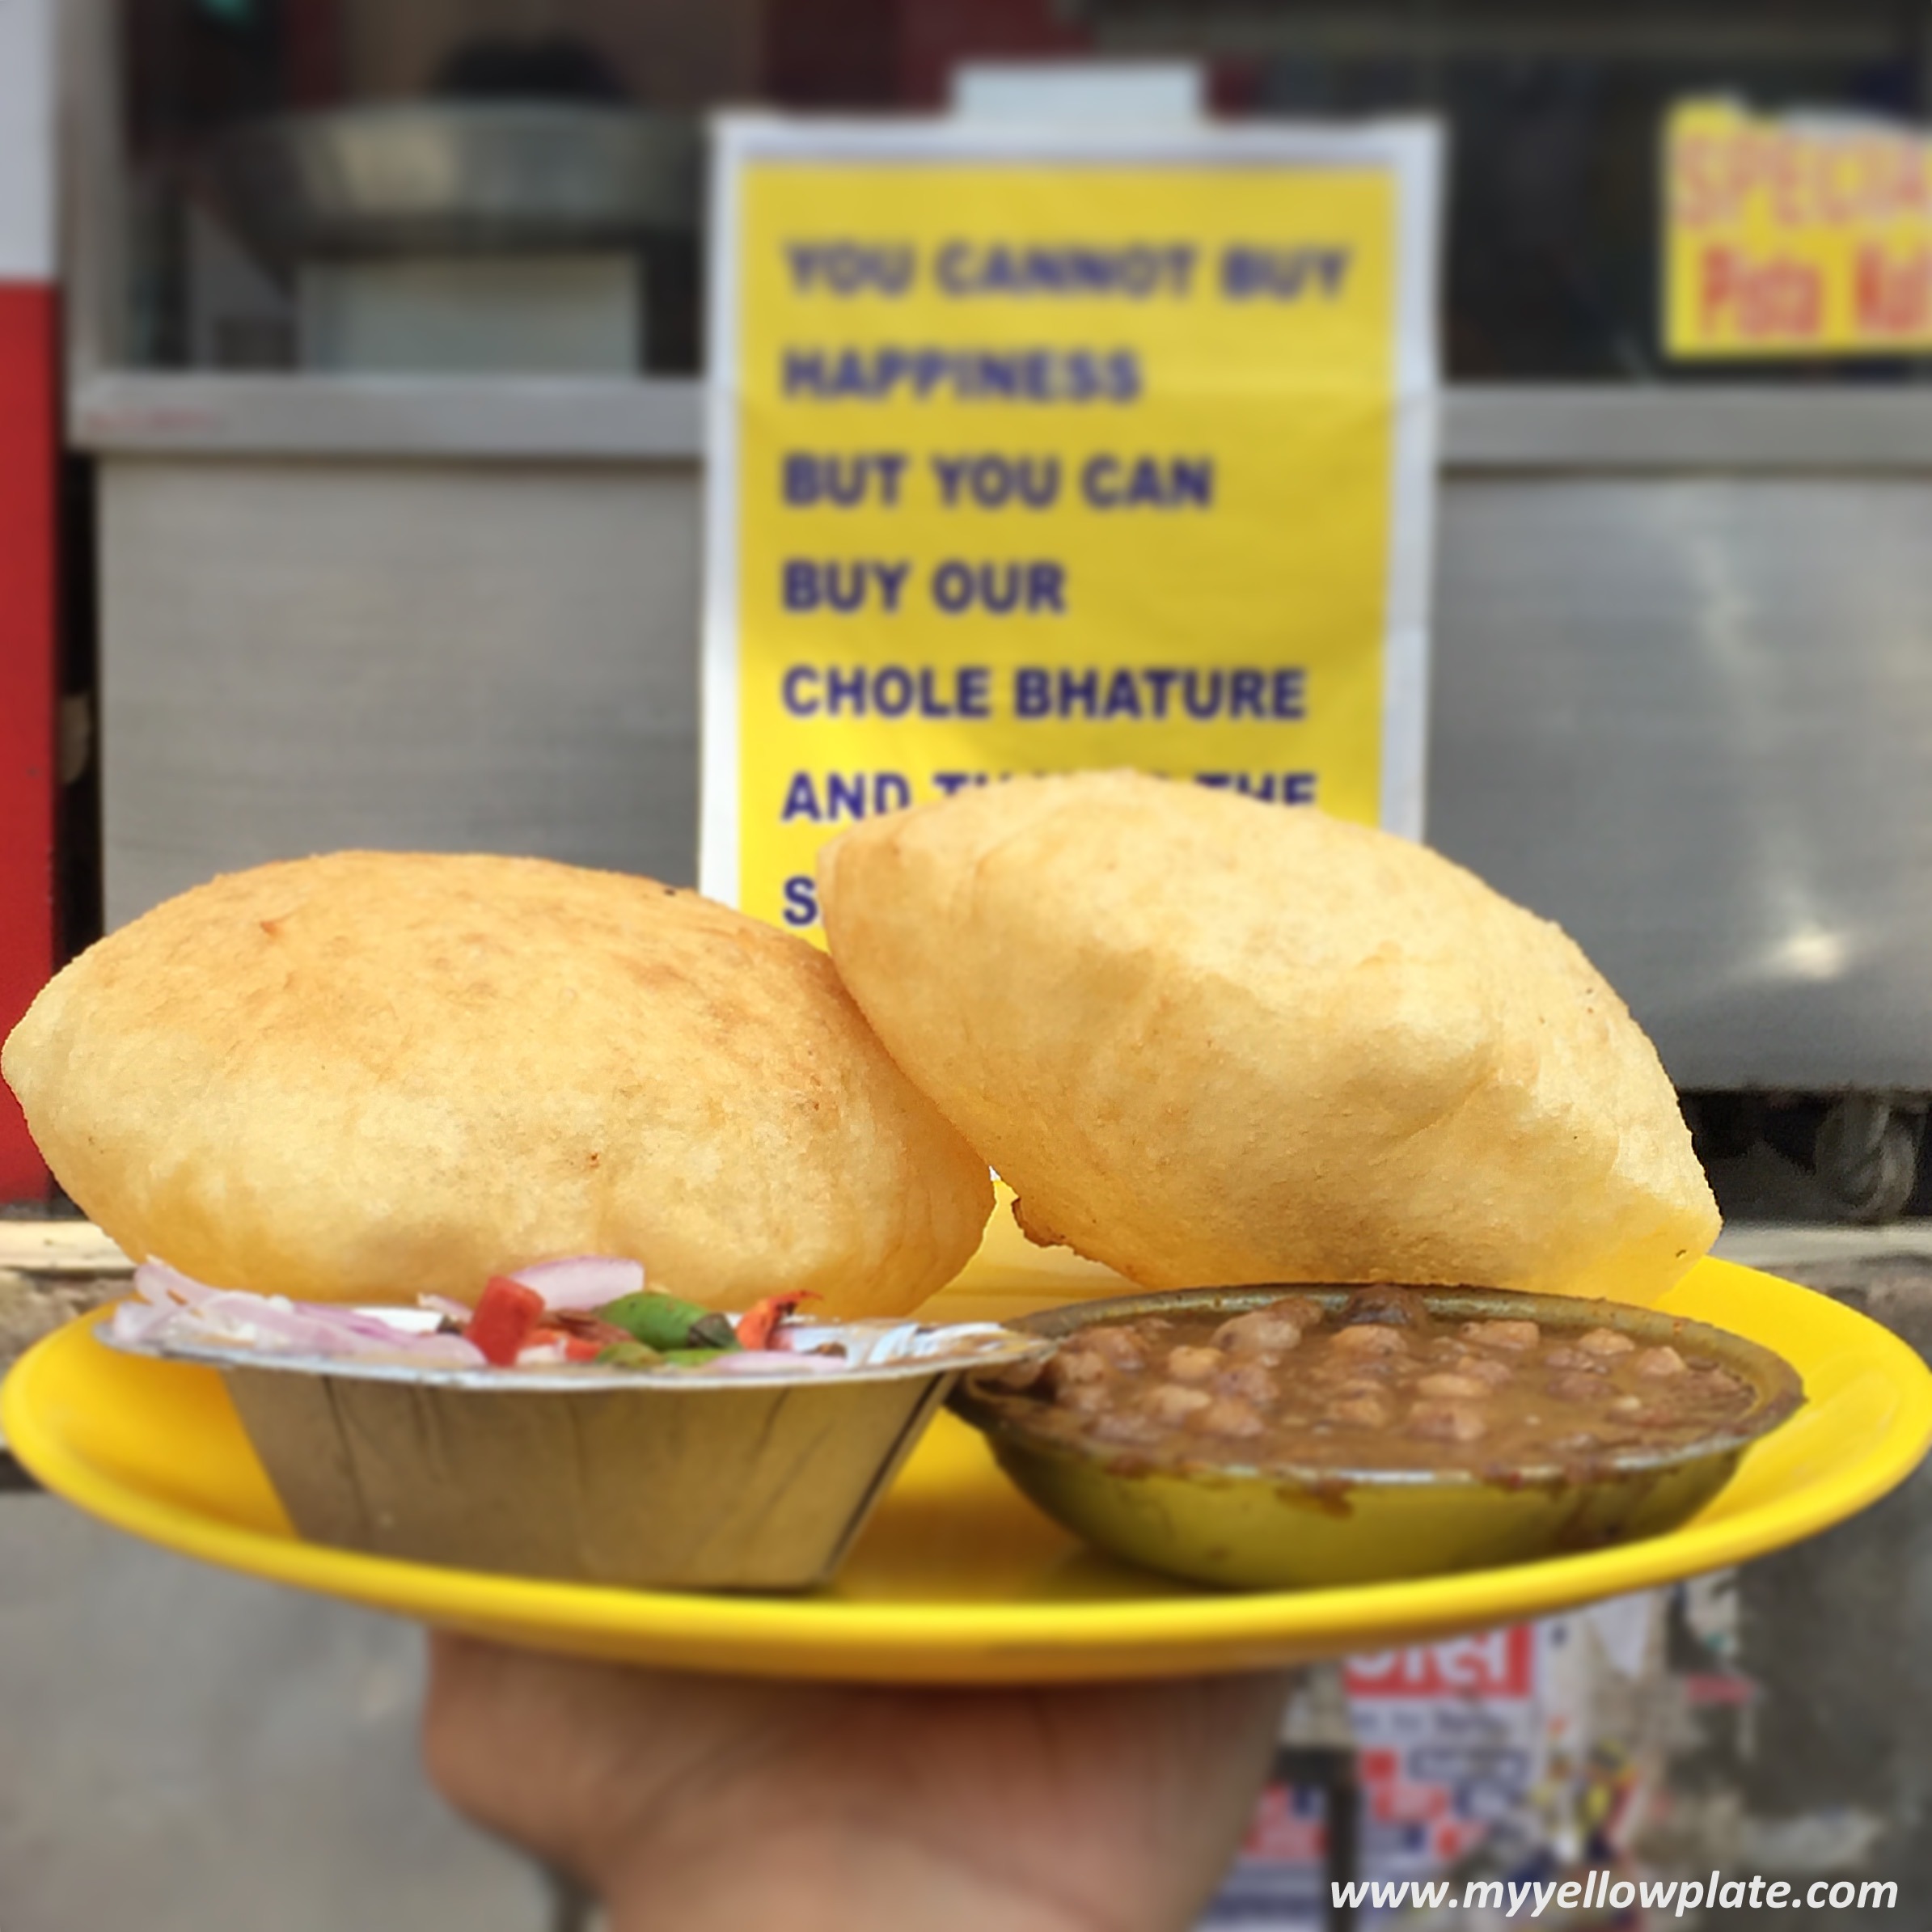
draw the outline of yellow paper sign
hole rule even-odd
[[[1866,118],[1754,116],[1729,100],[1681,103],[1669,116],[1665,145],[1665,338],[1672,357],[1712,359],[1908,354],[1932,348],[1932,148],[1915,133]]]
[[[1020,772],[1132,765],[1419,832],[1426,542],[1431,476],[1432,138],[1424,129],[1059,140],[941,124],[885,129],[727,121],[717,155],[702,880],[707,890],[801,932],[816,928],[814,861],[820,843],[858,819]]]

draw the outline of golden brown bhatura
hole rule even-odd
[[[429,1291],[471,1300],[489,1276],[545,1259],[594,1253],[641,1260],[651,1285],[722,1308],[793,1289],[817,1291],[823,1313],[844,1317],[907,1311],[950,1278],[974,1249],[992,1204],[986,1165],[893,1064],[822,953],[788,933],[657,881],[522,858],[344,852],[227,875],[166,903],[93,946],[44,987],[0,1056],[36,1141],[61,1186],[132,1256],[160,1258],[205,1282],[313,1299],[389,1300]]]
[[[864,824],[829,845],[819,860],[820,897],[834,961],[896,1060],[1017,1192],[1021,1225],[1038,1242],[1062,1242],[1152,1288],[1324,1280],[1459,1283],[1653,1300],[1710,1247],[1720,1221],[1658,1055],[1617,997],[1565,934],[1423,846],[1321,814],[1128,772],[1013,780]]]

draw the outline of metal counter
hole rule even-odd
[[[1572,932],[1632,1005],[1680,1087],[1932,1092],[1932,394],[1731,390],[1452,391],[1447,400],[1432,694],[1430,836],[1442,849]],[[93,376],[75,390],[72,437],[99,458],[105,873],[110,924],[214,871],[284,854],[361,843],[527,851],[689,880],[695,869],[700,408],[695,384]]]

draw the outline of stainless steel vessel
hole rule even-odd
[[[212,163],[225,202],[254,247],[280,264],[328,258],[560,250],[632,242],[654,232],[690,232],[698,221],[701,152],[698,126],[688,117],[576,104],[454,101],[372,105],[264,120],[239,127],[213,145]]]

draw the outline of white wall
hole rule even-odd
[[[54,11],[58,0],[0,0],[0,281],[50,281],[54,277]]]

